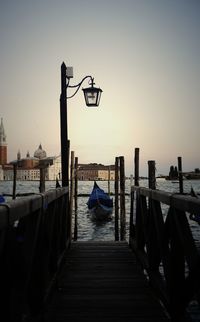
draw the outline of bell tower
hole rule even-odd
[[[0,129],[0,165],[3,165],[7,164],[7,147],[6,138],[3,122],[3,118],[1,118]]]

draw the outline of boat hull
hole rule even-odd
[[[112,219],[112,215],[113,209],[112,207],[107,207],[103,205],[99,204],[89,210],[91,214],[93,219],[99,221],[111,220]]]

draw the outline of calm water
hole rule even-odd
[[[86,203],[89,197],[78,197],[78,240],[114,240],[114,219],[108,222],[100,223],[93,222],[88,212]],[[18,181],[17,186],[16,193],[25,193],[30,192],[39,193],[39,182],[32,182]],[[157,179],[157,189],[175,193],[179,191],[179,183],[173,183],[164,179]],[[184,180],[184,191],[189,193],[192,186],[196,193],[200,193],[200,180]],[[79,181],[78,184],[78,193],[90,194],[93,186],[93,181]],[[0,194],[12,194],[12,181],[0,181]],[[191,227],[196,240],[198,239],[199,235],[199,230],[200,226],[196,223],[190,220]],[[127,225],[127,236],[128,234],[128,228],[130,208],[130,200],[129,196],[126,196],[126,203]],[[53,189],[55,188],[55,181],[46,181],[46,190]],[[106,181],[99,182],[99,186],[106,191],[108,190],[108,184]],[[130,180],[126,180],[126,192],[130,194]],[[140,180],[140,186],[148,187],[148,180]],[[111,192],[114,192],[114,182],[110,182],[110,188]],[[167,211],[167,207],[163,212]],[[8,196],[7,200],[11,199]]]

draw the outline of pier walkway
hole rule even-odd
[[[169,321],[165,311],[149,286],[148,282],[143,272],[127,242],[73,242],[70,249],[66,254],[61,272],[57,278],[57,285],[52,297],[48,305],[45,316],[45,322],[62,322],[66,321],[73,322],[77,321],[98,322],[126,322],[130,321],[139,322],[156,322]]]

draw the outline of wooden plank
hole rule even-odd
[[[62,269],[57,280],[57,287],[47,305],[45,312],[45,322],[84,321],[123,322],[133,321],[138,322],[156,322],[170,321],[159,302],[155,297],[150,288],[141,268],[137,263],[136,258],[126,242],[77,242],[72,244],[71,248],[66,254]]]

